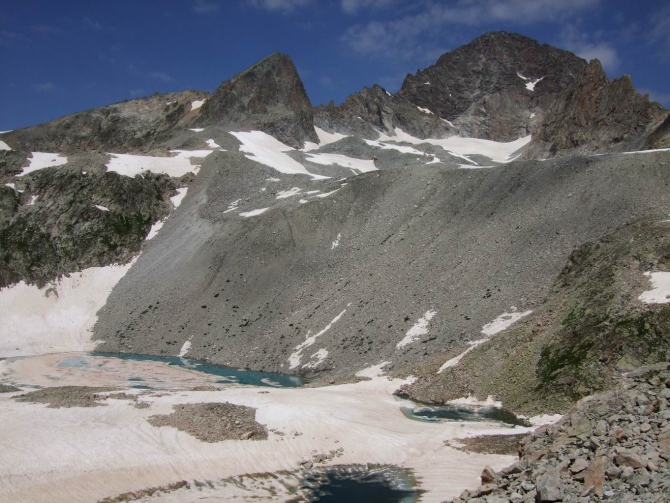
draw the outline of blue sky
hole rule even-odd
[[[636,87],[670,108],[670,3],[657,0],[210,0],[0,0],[0,130],[16,129],[79,111],[141,96],[188,89],[214,90],[219,84],[275,50],[292,56],[313,103],[340,102],[349,94],[377,82],[391,91],[397,91],[405,75],[434,63],[438,56],[494,29],[517,32],[572,51],[585,58],[600,58],[611,78],[629,73]]]

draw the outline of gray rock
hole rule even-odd
[[[561,501],[563,498],[563,484],[558,473],[549,473],[538,477],[536,484],[538,501],[543,503]]]

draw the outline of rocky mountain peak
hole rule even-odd
[[[202,107],[200,114],[194,120],[192,125],[201,127],[216,124],[220,124],[231,128],[258,129],[293,147],[302,147],[305,141],[318,141],[313,125],[313,109],[296,68],[290,57],[284,54],[274,53],[222,84]]]
[[[609,151],[641,150],[652,132],[662,130],[661,124],[668,114],[660,104],[649,101],[648,96],[637,93],[628,74],[613,80],[608,79],[599,60],[592,60],[581,74],[578,85],[562,94],[547,111],[525,155],[531,158],[545,158],[577,153],[586,154]],[[667,137],[657,132],[656,147],[664,146],[667,142]]]
[[[502,141],[510,141],[530,133],[534,128],[535,122],[529,120],[531,115],[539,115],[551,103],[558,93],[575,86],[586,65],[585,61],[571,53],[538,42],[522,35],[503,32],[490,32],[467,44],[441,56],[435,65],[407,76],[398,94],[416,105],[426,108],[443,118],[452,121],[460,128],[463,135]]]

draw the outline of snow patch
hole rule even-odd
[[[94,205],[96,208],[104,212],[108,212],[109,210],[109,209],[103,206],[99,205]]]
[[[670,148],[663,148],[661,149],[655,149],[639,151],[624,152],[624,154],[629,154],[627,155],[634,154],[642,154],[658,152],[666,152],[670,151]]]
[[[647,304],[665,304],[670,303],[670,272],[650,272],[648,271],[643,274],[650,279],[653,289],[642,293],[637,299]]]
[[[220,145],[219,145],[212,139],[208,139],[207,138],[206,143],[210,148],[214,149],[218,148],[222,150],[222,151],[226,151],[223,149],[221,149]]]
[[[417,105],[418,110],[419,110],[424,113],[434,115],[433,112],[426,108],[418,107]]]
[[[315,196],[314,197],[324,198],[328,197],[333,194],[337,192],[341,189],[341,187],[339,188],[327,193],[318,194]]]
[[[176,189],[177,191],[177,195],[170,197],[170,199],[175,209],[180,206],[181,203],[185,197],[187,193],[188,189],[188,187],[185,187]]]
[[[294,348],[296,350],[289,356],[289,368],[293,369],[299,366],[302,358],[302,351],[306,348],[313,345],[316,341],[316,339],[328,331],[345,313],[347,309],[345,309],[335,317],[326,327],[312,337],[308,331],[305,341]]]
[[[257,216],[262,214],[271,208],[268,207],[266,208],[257,209],[247,212],[245,212],[239,213],[240,216],[246,218]]]
[[[32,156],[29,160],[30,162],[28,167],[24,167],[21,173],[15,176],[21,177],[38,170],[42,169],[67,164],[67,157],[54,153],[32,152]]]
[[[448,368],[457,366],[459,363],[467,354],[478,346],[486,342],[494,335],[504,330],[520,319],[532,313],[532,311],[528,311],[521,313],[514,312],[512,313],[504,313],[491,322],[483,326],[481,333],[487,336],[486,338],[466,342],[470,347],[455,357],[445,362],[439,369],[437,373],[439,374]]]
[[[212,150],[201,150],[191,151],[177,150],[170,153],[176,153],[176,156],[166,157],[158,157],[127,154],[116,154],[110,153],[111,158],[106,166],[109,171],[113,171],[125,176],[133,177],[150,170],[154,173],[163,173],[173,177],[180,177],[189,172],[198,173],[200,166],[191,164],[190,158],[204,158],[211,154]]]
[[[289,198],[299,194],[302,190],[301,188],[297,187],[293,187],[293,188],[283,191],[278,192],[276,196],[276,199],[280,199]]]
[[[373,160],[366,160],[354,158],[339,154],[307,154],[307,160],[314,163],[322,165],[338,165],[347,168],[355,169],[363,173],[374,171],[378,170],[375,165]]]
[[[487,169],[495,167],[493,166],[471,165],[470,165],[460,164],[458,166],[459,169]]]
[[[381,134],[377,141],[390,142],[405,142],[413,144],[429,143],[443,148],[453,155],[462,156],[477,154],[485,156],[498,163],[507,163],[513,161],[512,154],[528,144],[531,140],[531,135],[523,137],[511,142],[505,143],[473,138],[465,138],[457,136],[453,136],[442,139],[427,139],[423,140],[412,136],[406,133],[397,127],[394,132],[395,136],[392,137],[385,134]],[[469,159],[464,158],[469,162],[475,163]]]
[[[309,173],[303,165],[284,153],[295,150],[295,149],[282,143],[266,133],[259,131],[253,131],[249,132],[231,132],[241,143],[239,150],[246,153],[245,156],[249,159],[260,163],[286,174],[302,174],[310,176],[314,179],[326,179],[330,177],[322,176]]]
[[[335,241],[333,241],[331,246],[331,250],[333,250],[339,246],[341,235],[339,232],[338,234]]]
[[[189,130],[195,132],[199,132],[197,133],[204,131],[205,128],[189,128]]]
[[[516,312],[508,313],[504,313],[491,322],[483,326],[481,333],[490,336],[494,335],[506,329],[518,320],[531,314],[532,310],[521,313]]]
[[[165,220],[160,220],[153,224],[150,230],[145,239],[147,241],[151,240],[152,239],[156,236],[163,226],[165,222]]]
[[[134,260],[130,264],[88,268],[82,271],[73,273],[41,288],[21,282],[0,291],[0,325],[2,329],[0,340],[0,357],[35,355],[39,354],[93,350],[97,343],[90,340],[92,328],[97,319],[96,313],[105,305],[108,296],[118,281],[123,277],[133,264]]]
[[[318,144],[311,142],[306,142],[304,147],[302,151],[306,152],[317,149],[324,146],[329,144],[334,143],[348,137],[349,136],[338,133],[329,133],[322,129],[315,127],[315,130],[319,139],[319,143]]]
[[[195,110],[200,108],[205,102],[205,100],[194,100],[196,101],[192,101],[191,106],[192,107],[191,110]]]
[[[328,355],[328,351],[322,348],[315,353],[310,356],[311,361],[302,366],[304,368],[315,368],[322,363],[326,359]]]
[[[27,205],[30,206],[34,205],[36,201],[39,196],[37,195],[32,195]]]
[[[462,405],[482,407],[494,407],[498,408],[502,407],[502,402],[496,401],[492,395],[489,395],[486,400],[480,400],[473,396],[469,394],[468,396],[451,400],[446,402],[447,403],[455,405]]]
[[[376,378],[383,377],[384,373],[383,367],[388,365],[392,362],[385,361],[375,365],[373,365],[357,372],[355,375],[359,377],[367,377],[372,379]]]
[[[557,423],[563,416],[559,414],[549,415],[543,414],[545,415],[539,415],[531,417],[527,419],[533,426],[542,426]]]
[[[10,150],[12,150],[5,141],[0,141],[0,150],[12,151]]]
[[[533,91],[535,90],[535,86],[545,77],[542,77],[534,81],[531,81],[527,82],[525,86],[527,90]]]
[[[178,356],[184,358],[186,355],[190,349],[191,345],[191,341],[187,339],[182,346]]]
[[[414,326],[409,329],[405,336],[396,346],[397,350],[415,341],[419,337],[428,333],[428,325],[430,321],[435,316],[436,312],[435,310],[428,310],[416,323]]]

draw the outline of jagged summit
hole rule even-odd
[[[305,141],[319,142],[313,127],[313,109],[294,64],[289,56],[279,53],[274,53],[220,85],[203,107],[191,125],[201,127],[215,124],[244,129],[259,129],[273,136],[284,143],[294,147],[302,147]]]
[[[467,44],[441,56],[435,65],[407,76],[398,94],[419,106],[429,109],[440,116],[451,121],[460,128],[462,135],[501,141],[510,141],[533,132],[536,122],[532,120],[551,104],[560,92],[574,87],[586,65],[585,61],[571,53],[538,42],[522,35],[503,32],[490,32]]]
[[[600,61],[592,60],[581,75],[577,85],[564,93],[547,111],[533,138],[526,155],[535,158],[543,158],[571,153],[588,154],[610,151],[641,150],[650,134],[655,131],[668,114],[660,104],[649,101],[648,96],[636,93],[629,74],[613,80],[607,78]],[[655,136],[660,140],[663,135],[660,130]]]

